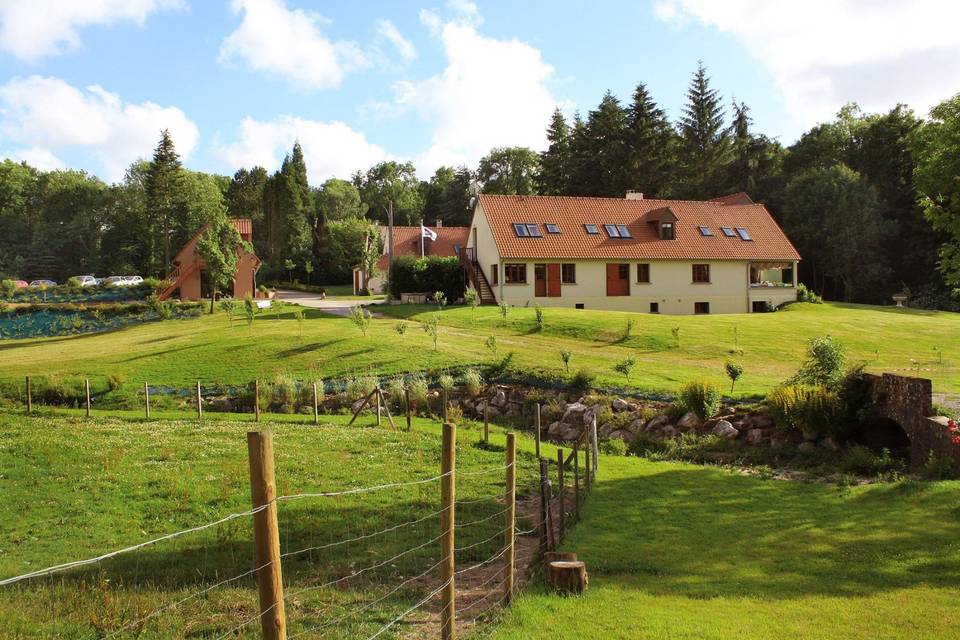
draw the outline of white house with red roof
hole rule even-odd
[[[765,311],[796,298],[796,266],[801,257],[767,209],[742,192],[709,201],[645,199],[641,193],[629,192],[626,198],[479,195],[463,257],[470,282],[486,304],[502,301],[518,306],[553,306],[676,314],[740,313]]]

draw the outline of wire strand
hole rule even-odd
[[[381,635],[397,623],[415,610],[421,607],[438,594],[449,585],[450,580],[446,580],[442,585],[432,592],[425,598],[401,614],[365,640],[373,640]]]

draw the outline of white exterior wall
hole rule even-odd
[[[494,291],[498,301],[502,299],[500,288],[502,281],[502,267],[499,255],[491,229],[482,210],[481,205],[477,204],[475,210],[467,243],[467,248],[474,249],[476,258],[487,280]],[[494,285],[494,280],[492,270],[493,265],[498,265],[499,271],[498,285]]]

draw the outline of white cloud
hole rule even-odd
[[[322,34],[321,27],[327,21],[316,12],[287,8],[283,0],[233,0],[232,6],[235,13],[244,13],[241,25],[222,42],[220,52],[219,62],[229,64],[239,60],[252,70],[274,74],[285,79],[295,88],[307,91],[338,87],[347,73],[370,65],[367,57],[355,43],[347,41],[334,42]]]
[[[49,150],[34,147],[18,149],[3,156],[19,162],[25,162],[31,166],[42,171],[48,171],[65,168],[67,166]]]
[[[30,61],[76,49],[82,44],[77,29],[95,25],[107,26],[124,21],[142,25],[150,14],[160,10],[184,8],[183,0],[0,0],[0,48],[22,59]]]
[[[377,33],[394,45],[403,60],[408,62],[413,60],[417,57],[417,53],[413,44],[403,36],[394,24],[388,20],[379,20],[377,27]]]
[[[476,29],[477,15],[469,14],[466,20],[461,15],[445,23],[433,12],[421,11],[421,20],[442,43],[447,61],[445,69],[439,74],[418,82],[402,81],[393,86],[398,105],[414,109],[434,126],[430,147],[416,158],[416,165],[423,175],[430,175],[438,166],[466,164],[472,166],[494,146],[527,146],[538,150],[546,147],[545,132],[552,111],[557,103],[547,86],[555,71],[543,59],[538,49],[517,40],[500,40],[482,35]]]
[[[857,100],[866,111],[887,110],[901,101],[922,112],[955,92],[960,83],[960,3],[940,0],[892,0],[865,3],[860,0],[812,0],[804,3],[791,0],[730,0],[721,3],[710,0],[660,0],[653,9],[660,19],[682,25],[692,20],[734,36],[758,61],[770,70],[790,112],[804,126],[831,118],[842,104]]]
[[[355,170],[363,170],[380,161],[387,159],[387,155],[382,148],[367,141],[363,134],[352,129],[345,123],[337,121],[323,122],[287,115],[265,122],[246,117],[241,124],[240,138],[237,142],[219,147],[217,153],[231,169],[259,165],[271,170],[279,168],[285,154],[289,152],[295,141],[299,141],[303,150],[311,184],[319,184],[332,176],[347,180]]]
[[[149,157],[159,138],[160,131],[166,128],[170,131],[181,157],[187,158],[196,145],[199,135],[197,128],[178,107],[163,107],[150,102],[135,104],[124,103],[119,96],[96,85],[81,90],[58,78],[37,76],[14,78],[0,86],[0,139],[22,147],[8,151],[12,156],[52,163],[56,160],[55,152],[74,150],[92,155],[100,164],[102,177],[110,181],[119,180],[130,163],[140,157]]]

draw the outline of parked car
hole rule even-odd
[[[110,284],[114,286],[129,286],[126,276],[120,276],[114,275],[104,279],[104,283]]]
[[[133,276],[126,276],[131,286],[141,285],[145,280],[139,275],[135,275]]]
[[[79,283],[83,287],[94,286],[98,283],[95,277],[91,275],[83,275],[79,276],[73,276]]]
[[[57,283],[54,281],[46,279],[40,279],[29,282],[29,288],[43,288],[56,287]]]
[[[13,283],[16,289],[20,289],[29,287],[29,283],[23,280],[13,280]]]

